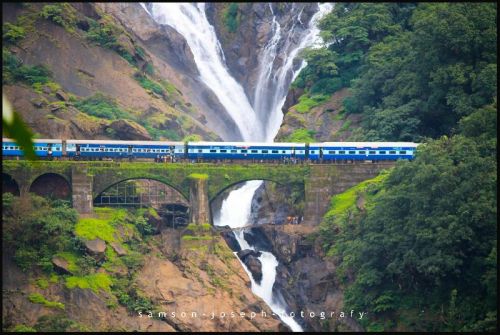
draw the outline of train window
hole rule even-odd
[[[211,149],[210,151],[211,153],[215,153],[217,151],[215,149]]]
[[[257,150],[251,150],[251,153],[257,153],[259,151]]]
[[[330,154],[335,154],[335,151],[331,150],[327,152]]]
[[[229,152],[233,153],[237,153],[237,150],[234,149]]]
[[[273,155],[274,154],[278,154],[280,152],[277,150],[272,150]]]
[[[221,149],[220,151],[221,153],[225,153],[228,151],[224,149]]]
[[[282,150],[283,155],[285,153],[287,152],[284,150]]]
[[[316,152],[313,150],[310,152],[314,154]]]
[[[268,150],[262,150],[262,153],[268,153]]]
[[[386,154],[386,151],[379,151],[379,154],[384,155],[382,154]]]
[[[406,154],[406,151],[399,151],[400,154]]]
[[[247,150],[246,149],[242,149],[241,152],[242,153],[247,153]]]
[[[202,149],[198,149],[198,153],[202,153]]]
[[[359,151],[359,154],[366,154],[366,151]]]
[[[100,148],[101,153],[103,150],[104,152],[104,148]]]
[[[351,154],[355,154],[355,151],[350,151],[347,153]]]
[[[373,155],[376,154],[376,151],[369,151],[369,154]]]
[[[396,154],[396,151],[389,151],[389,154]]]
[[[339,153],[340,154],[345,154],[345,151],[344,150],[340,150]]]

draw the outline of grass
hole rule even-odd
[[[315,141],[314,137],[315,133],[315,131],[306,129],[297,129],[285,139],[285,141],[294,142],[303,142],[308,143],[313,142]]]
[[[112,281],[111,277],[105,273],[96,273],[98,274],[93,274],[85,276],[79,277],[75,276],[71,276],[66,278],[66,287],[71,289],[77,287],[84,289],[90,289],[96,293],[101,289],[107,292],[111,293],[111,289]]]
[[[92,240],[96,238],[99,238],[109,243],[116,241],[115,234],[116,230],[115,226],[119,223],[123,222],[128,213],[125,209],[99,208],[94,208],[99,218],[84,218],[79,220],[75,227],[75,235],[88,240]]]
[[[189,175],[188,178],[198,180],[206,180],[208,179],[208,175],[206,174],[197,173],[193,173]]]
[[[203,241],[212,240],[212,237],[210,236],[200,236],[184,235],[183,237],[182,235],[182,240],[187,241]]]
[[[298,112],[301,113],[306,113],[310,111],[313,107],[315,107],[328,100],[329,96],[320,94],[311,96],[310,98],[307,94],[305,94],[300,97],[299,98],[299,103],[292,107]]]
[[[41,304],[47,307],[52,308],[56,308],[64,310],[66,306],[62,303],[54,301],[50,301],[48,300],[42,295],[38,293],[33,293],[28,296],[29,301],[33,303]]]
[[[39,288],[44,289],[45,289],[49,287],[49,283],[48,280],[44,279],[45,278],[41,278],[36,280],[36,284]]]
[[[75,227],[75,234],[80,237],[88,240],[92,240],[98,238],[107,242],[114,242],[115,240],[114,234],[116,230],[111,224],[108,220],[99,219],[93,218],[85,218],[79,220]]]
[[[79,272],[80,271],[80,267],[77,265],[78,257],[79,259],[78,255],[75,254],[70,252],[62,252],[55,255],[59,257],[60,257],[67,261],[68,263],[68,270],[73,273]]]

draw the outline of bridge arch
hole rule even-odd
[[[56,173],[49,172],[41,174],[34,178],[30,185],[29,192],[34,193],[41,196],[54,198],[61,199],[70,200],[72,194],[71,185],[67,178],[63,175]]]
[[[6,173],[2,173],[2,193],[11,193],[15,196],[20,196],[20,190],[18,182],[10,175]]]
[[[109,190],[116,186],[118,186],[123,183],[130,181],[153,181],[161,184],[162,185],[166,186],[176,192],[185,203],[184,204],[176,199],[173,203],[180,203],[189,208],[189,198],[177,187],[159,178],[149,177],[135,177],[125,178],[118,181],[114,181],[105,186],[101,187],[98,191],[94,192],[93,199],[94,205],[98,199],[103,196],[104,193]]]
[[[228,184],[224,184],[221,189],[218,189],[213,196],[210,197],[209,202],[211,206],[212,202],[229,189],[232,188],[237,185],[242,184],[249,181],[262,181],[271,182],[275,183],[279,185],[286,186],[287,184],[281,181],[270,178],[264,178],[257,177],[253,178],[248,178],[242,179],[238,181],[232,182]]]

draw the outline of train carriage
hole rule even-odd
[[[324,142],[322,143],[311,143],[309,147],[309,158],[313,160],[355,160],[359,161],[366,160],[382,160],[413,159],[416,148],[418,144],[409,142]]]
[[[260,143],[238,142],[188,142],[188,159],[252,159],[279,160],[285,158],[292,158],[304,159],[306,154],[306,148],[305,143]]]
[[[33,139],[33,148],[37,156],[42,157],[61,157],[63,152],[62,139]],[[9,156],[13,157],[18,156],[24,156],[23,147],[19,146],[13,139],[3,138],[2,141],[2,156]]]
[[[114,158],[153,158],[170,155],[181,158],[184,157],[185,151],[184,142],[156,141],[123,141],[101,140],[68,140],[66,144],[66,149],[69,157],[73,157],[77,156],[81,157]]]

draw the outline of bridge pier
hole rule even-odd
[[[210,223],[210,210],[209,203],[208,190],[207,179],[199,178],[190,178],[190,194],[189,198],[190,204],[190,222],[197,224]]]
[[[304,220],[305,224],[315,226],[320,224],[323,217],[327,211],[330,205],[330,200],[332,196],[341,193],[365,180],[373,178],[379,174],[381,170],[393,167],[395,164],[391,162],[385,163],[361,164],[325,165],[311,165],[309,176],[305,178],[305,204],[304,211],[305,215]]]
[[[93,198],[92,194],[93,188],[93,178],[87,174],[87,165],[79,165],[77,166],[72,166],[71,171],[72,195],[73,208],[76,209],[79,214],[93,214]]]

